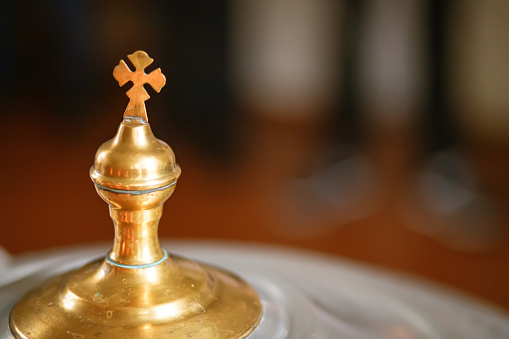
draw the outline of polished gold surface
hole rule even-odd
[[[128,57],[136,67],[136,72],[131,72],[123,61],[113,71],[121,86],[131,80],[134,86],[128,93],[130,101],[119,129],[115,137],[101,146],[97,152],[90,174],[99,195],[108,203],[115,228],[115,238],[113,248],[104,259],[89,264],[75,271],[57,277],[22,297],[12,310],[10,318],[10,328],[15,338],[130,338],[245,338],[255,329],[261,318],[262,308],[256,292],[243,280],[228,272],[170,255],[160,246],[157,231],[164,203],[173,194],[180,171],[171,147],[155,138],[148,123],[144,102],[149,98],[142,85],[148,82],[159,92],[165,81],[160,69],[146,75],[143,69],[153,62],[145,52],[138,51]]]
[[[174,154],[168,145],[154,137],[149,124],[141,123],[135,120],[123,120],[115,137],[101,146],[97,151],[94,164],[90,171],[91,178],[98,187],[130,191],[150,190],[174,184],[180,175],[181,170],[176,163]]]

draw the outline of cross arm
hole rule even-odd
[[[132,73],[128,66],[127,65],[123,60],[120,60],[120,63],[114,69],[113,74],[115,79],[119,82],[119,86],[121,87],[129,81],[131,80],[131,77]]]
[[[166,79],[162,72],[160,68],[158,68],[147,75],[147,81],[145,82],[149,83],[156,92],[159,93],[164,86],[166,82]]]

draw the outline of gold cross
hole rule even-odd
[[[130,100],[128,105],[124,114],[124,119],[130,120],[128,119],[142,120],[143,123],[147,123],[148,119],[145,104],[144,102],[150,98],[150,96],[144,88],[143,85],[147,83],[151,85],[154,90],[159,93],[162,88],[166,83],[166,79],[159,68],[147,75],[144,71],[146,67],[150,65],[153,61],[145,51],[135,51],[137,52],[127,56],[136,69],[133,73],[122,59],[113,72],[114,77],[119,83],[120,87],[121,87],[130,80],[133,84],[132,88],[126,93]]]

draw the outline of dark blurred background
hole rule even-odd
[[[164,238],[216,238],[281,244],[316,250],[424,277],[471,294],[509,310],[509,106],[509,2],[494,0],[445,1],[391,0],[304,0],[82,1],[50,0],[42,2],[3,0],[0,11],[1,188],[0,203],[0,245],[13,254],[73,244],[113,240],[113,229],[106,204],[97,196],[87,173],[99,145],[114,136],[128,99],[111,74],[115,65],[135,50],[146,50],[155,61],[147,71],[161,67],[168,80],[160,95],[148,89],[153,98],[146,103],[153,132],[172,146],[183,171],[176,194],[167,202],[159,233]]]

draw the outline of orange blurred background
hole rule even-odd
[[[0,199],[0,245],[13,254],[75,244],[113,240],[113,229],[106,204],[98,197],[87,174],[98,146],[114,136],[128,100],[112,76],[113,66],[138,49],[146,50],[167,77],[167,85],[146,104],[154,134],[171,145],[183,170],[176,192],[166,204],[159,235],[166,238],[214,238],[281,244],[324,252],[393,270],[413,274],[450,286],[509,310],[509,232],[509,132],[509,3],[497,1],[310,0],[166,1],[49,1],[42,3],[7,1],[0,15],[0,97],[3,103],[0,139],[0,162],[3,176]]]

